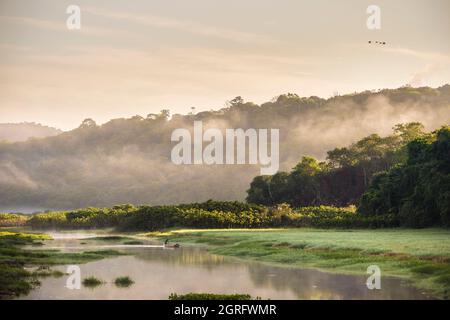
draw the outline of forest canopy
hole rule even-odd
[[[362,139],[346,148],[339,148],[329,151],[326,161],[320,162],[311,157],[304,157],[289,173],[280,172],[272,176],[255,176],[248,191],[247,202],[271,206],[281,203],[287,203],[295,207],[330,205],[342,206],[352,204],[359,205],[357,213],[363,217],[389,217],[401,226],[412,227],[450,226],[450,126],[445,126],[431,133],[424,133],[421,123],[410,123],[395,126],[393,135],[382,138],[377,135],[371,135]]]
[[[288,203],[295,207],[318,205],[334,205],[339,206],[356,205],[362,195],[367,189],[371,182],[374,175],[405,162],[407,158],[407,144],[416,139],[426,136],[423,124],[416,122],[404,124],[398,124],[393,127],[393,134],[382,138],[376,133],[363,138],[347,147],[333,149],[327,152],[326,160],[321,162],[313,157],[303,156],[300,162],[289,172],[279,172],[272,176],[257,176],[251,183],[247,198],[248,202],[267,205],[273,205],[281,203]]]
[[[367,192],[363,195],[358,212],[365,216],[372,216],[392,214],[398,217],[401,225],[411,227],[450,226],[450,126],[445,126],[431,135],[427,135],[412,141],[407,146],[407,161],[386,172],[381,173],[375,176],[372,183]]]

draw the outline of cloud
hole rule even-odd
[[[131,14],[106,10],[93,7],[83,7],[83,11],[95,15],[117,20],[126,21],[144,26],[170,29],[183,32],[188,32],[197,35],[217,38],[241,43],[264,44],[273,44],[277,41],[264,35],[235,30],[228,28],[217,27],[196,22],[152,15],[140,15],[135,13]]]
[[[438,61],[446,63],[450,63],[450,56],[446,54],[435,52],[425,52],[411,49],[407,48],[397,47],[391,48],[387,47],[384,47],[379,49],[385,52],[403,55],[410,56],[421,59],[429,60]]]
[[[135,35],[131,33],[116,29],[106,28],[99,27],[86,24],[82,24],[81,29],[71,31],[66,28],[65,20],[59,21],[45,20],[27,17],[13,16],[0,16],[3,23],[15,24],[41,29],[54,31],[61,32],[69,32],[78,33],[82,35],[88,36],[103,37],[114,37],[114,38],[118,36],[135,37]]]
[[[424,81],[437,71],[439,70],[440,64],[436,63],[432,64],[428,64],[423,68],[414,73],[408,83],[408,84],[412,86],[417,87],[424,85]]]
[[[67,30],[67,29],[64,23],[59,23],[52,21],[48,20],[44,20],[27,17],[11,16],[0,16],[0,18],[3,22],[15,24],[26,25],[32,27],[58,31]]]

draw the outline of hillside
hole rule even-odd
[[[33,207],[37,208],[66,209],[90,206],[109,206],[119,203],[154,204],[204,201],[211,198],[218,200],[243,200],[253,178],[260,174],[258,165],[175,166],[170,160],[170,153],[174,144],[170,140],[172,130],[179,128],[192,128],[193,120],[203,120],[204,127],[225,128],[280,128],[280,170],[290,170],[306,154],[323,160],[328,150],[348,145],[361,138],[373,133],[384,135],[391,133],[393,126],[400,123],[420,121],[428,131],[436,129],[450,120],[450,84],[436,89],[404,87],[373,92],[369,91],[325,99],[317,97],[303,97],[293,94],[282,95],[269,102],[259,105],[237,98],[230,101],[227,107],[216,111],[201,112],[194,115],[173,115],[170,119],[166,111],[144,117],[138,116],[127,119],[114,119],[100,126],[91,120],[85,120],[79,128],[52,137],[15,143],[0,143],[0,202],[3,208]]]
[[[30,138],[41,138],[58,135],[62,132],[61,130],[54,128],[35,123],[29,123],[25,122],[23,123],[0,123],[0,141],[14,142],[25,141]]]

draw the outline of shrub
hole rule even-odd
[[[119,277],[115,279],[115,285],[119,287],[127,287],[131,286],[134,282],[131,278],[127,276],[122,276],[124,277]]]
[[[99,279],[95,277],[92,276],[84,279],[83,278],[82,284],[86,287],[93,288],[102,285],[104,282]]]
[[[366,216],[361,215],[356,212],[354,207],[341,208],[329,206],[307,207],[293,209],[287,204],[281,204],[274,207],[266,207],[243,204],[211,201],[204,204],[199,204],[171,206],[141,206],[122,213],[118,216],[114,209],[100,209],[90,208],[67,212],[58,212],[38,214],[34,215],[28,222],[33,228],[82,228],[115,227],[121,230],[146,231],[156,231],[175,227],[204,228],[256,228],[279,227],[309,227],[332,228],[370,228],[395,227],[399,225],[398,217],[393,214]],[[222,211],[217,208],[227,208],[234,211]]]
[[[0,213],[0,227],[9,227],[24,226],[28,220],[29,219],[26,215],[18,214],[4,213]]]

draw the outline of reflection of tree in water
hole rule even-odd
[[[426,297],[417,289],[407,286],[401,279],[387,278],[382,279],[382,290],[369,290],[366,286],[366,276],[344,275],[321,272],[316,270],[287,268],[275,267],[257,263],[250,263],[248,267],[249,274],[251,279],[257,287],[270,287],[278,291],[290,290],[300,299],[425,299]]]
[[[228,265],[230,264],[229,260],[222,256],[210,254],[206,250],[198,248],[182,248],[180,249],[155,249],[149,250],[143,253],[139,253],[135,258],[146,260],[160,261],[166,263],[173,265],[177,265],[200,266],[204,267],[209,270],[217,266],[221,265]]]

